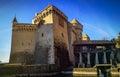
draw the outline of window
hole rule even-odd
[[[55,13],[55,10],[52,10],[52,13]]]
[[[64,39],[64,34],[62,32],[61,34]]]
[[[43,14],[43,18],[44,17],[47,15]]]
[[[24,44],[25,43],[22,43],[22,47]]]
[[[59,25],[62,27],[64,27],[64,21],[62,17],[59,17]]]
[[[48,12],[51,13],[53,11],[51,10]]]
[[[48,11],[46,14],[47,17],[48,13]]]
[[[41,36],[42,37],[45,35],[42,33]]]
[[[30,46],[30,43],[27,44]]]

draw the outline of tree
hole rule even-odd
[[[116,40],[116,47],[119,48],[120,48],[120,31],[119,34]]]
[[[0,61],[0,65],[2,62],[3,61]]]
[[[113,42],[115,42],[117,40],[114,38],[110,40]]]

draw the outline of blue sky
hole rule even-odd
[[[83,34],[86,33],[89,35],[92,40],[96,39],[97,40],[101,40],[104,38],[110,40],[117,37],[119,32],[120,32],[120,0],[0,0],[0,36],[1,34],[0,41],[0,60],[4,62],[8,62],[9,60],[10,51],[11,47],[11,37],[12,19],[16,16],[19,23],[30,23],[32,22],[32,18],[34,18],[36,12],[37,14],[49,4],[51,4],[57,7],[58,8],[68,16],[68,20],[70,21],[75,18],[82,24],[83,24]]]

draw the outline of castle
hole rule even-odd
[[[90,75],[94,76],[98,76],[103,73],[105,77],[109,74],[114,76],[115,75],[119,75],[120,65],[120,57],[119,59],[120,53],[120,49],[115,48],[115,44],[113,41],[105,40],[90,40],[90,37],[86,34],[82,35],[83,27],[84,26],[80,23],[75,19],[74,19],[70,22],[68,21],[68,17],[62,12],[59,9],[52,5],[48,5],[46,8],[39,13],[36,13],[34,19],[33,17],[32,23],[19,23],[16,18],[15,16],[12,23],[12,41],[10,58],[9,63],[12,64],[18,64],[27,65],[24,67],[27,67],[30,65],[35,65],[35,68],[29,67],[30,68],[34,69],[35,73],[37,72],[35,71],[39,71],[39,66],[44,68],[41,64],[49,65],[48,66],[45,67],[49,70],[52,68],[47,68],[51,65],[55,66],[64,68],[64,67],[72,65],[76,68],[71,69],[73,70],[73,75],[77,72],[83,77],[85,74],[85,77],[86,77],[86,75],[90,76]],[[39,65],[36,67],[37,63]],[[24,69],[27,70],[27,68]],[[33,70],[32,73],[34,73]]]
[[[70,22],[68,21],[68,17],[62,12],[59,9],[52,5],[48,5],[46,8],[39,13],[36,13],[34,18],[33,19],[31,24],[25,23],[18,23],[16,16],[13,20],[12,25],[12,42],[11,49],[10,60],[9,62],[15,64],[13,63],[20,64],[56,64],[56,65],[64,67],[73,64],[71,65],[78,66],[78,65],[81,67],[92,67],[96,65],[97,64],[112,64],[116,65],[118,58],[115,58],[115,56],[116,50],[114,50],[115,44],[114,42],[107,40],[90,40],[90,37],[86,34],[82,35],[83,27],[84,26],[80,23],[75,19],[74,19]],[[114,58],[110,58],[112,54]]]
[[[70,64],[71,62],[73,65],[74,61],[73,44],[75,41],[82,40],[82,32],[83,26],[75,19],[74,19],[70,22],[68,21],[68,17],[62,12],[59,9],[52,5],[48,5],[46,8],[39,13],[36,13],[35,16],[30,24],[26,23],[18,23],[16,16],[13,20],[12,25],[12,41],[10,59],[9,63],[32,64],[56,64],[61,66],[65,66]]]

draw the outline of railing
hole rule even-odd
[[[95,68],[99,66],[111,66],[112,68],[112,64],[97,64],[92,68]]]

